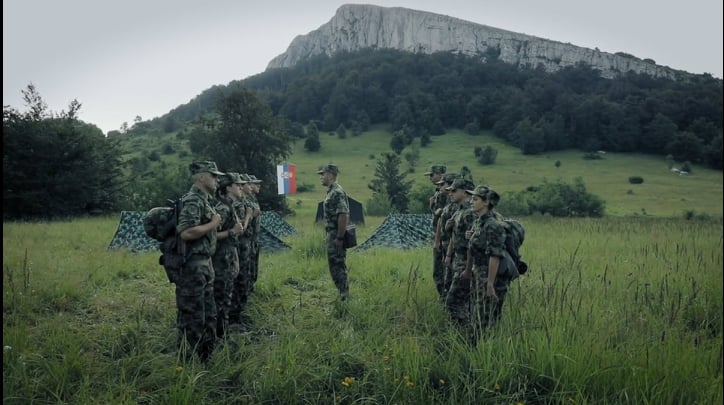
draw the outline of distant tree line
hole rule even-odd
[[[402,130],[408,139],[444,133],[444,128],[464,128],[473,134],[482,129],[492,130],[498,136],[528,154],[539,154],[547,151],[575,148],[591,151],[640,152],[674,156],[677,161],[690,161],[722,169],[722,81],[709,75],[680,74],[677,80],[659,79],[643,74],[626,73],[615,79],[602,79],[597,71],[582,64],[549,74],[540,69],[519,69],[497,60],[495,52],[485,55],[488,63],[481,63],[480,58],[446,53],[428,55],[389,50],[362,50],[354,53],[341,52],[331,57],[321,55],[299,63],[295,67],[270,70],[228,86],[245,86],[256,91],[260,98],[268,103],[274,113],[298,123],[315,122],[321,131],[333,131],[341,125],[347,128],[358,128],[377,123],[391,123],[393,132]],[[204,105],[201,97],[187,107]]]

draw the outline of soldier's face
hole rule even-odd
[[[487,200],[475,194],[472,198],[472,210],[477,213],[481,213],[488,208],[487,207]]]
[[[332,184],[332,174],[328,172],[322,172],[324,173],[320,174],[320,180],[321,184],[325,186],[330,186],[328,185]]]
[[[209,172],[205,172],[202,177],[202,183],[206,192],[210,194],[214,193],[218,187],[218,176]]]
[[[442,180],[443,174],[439,173],[433,173],[431,174],[430,175],[430,181],[434,184],[435,184],[441,180]]]

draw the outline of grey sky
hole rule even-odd
[[[604,1],[570,0],[373,0],[366,2],[323,0],[300,1],[284,0],[249,1],[245,0],[62,0],[3,0],[3,103],[24,110],[21,92],[32,81],[52,111],[61,112],[73,98],[82,103],[80,119],[98,126],[105,132],[119,128],[124,121],[132,124],[136,116],[151,119],[187,102],[207,88],[263,72],[270,60],[284,51],[295,36],[308,33],[330,20],[339,6],[346,3],[365,3],[391,7],[398,6],[439,13],[490,26],[613,53],[619,51],[654,60],[659,64],[694,73],[708,73],[722,79],[723,44],[722,0],[608,0]]]

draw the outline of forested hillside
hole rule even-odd
[[[229,88],[246,87],[256,92],[272,111],[293,123],[306,124],[314,121],[321,131],[333,131],[341,126],[352,131],[364,130],[371,124],[388,122],[409,140],[420,137],[424,143],[430,136],[441,135],[449,128],[464,128],[471,134],[489,128],[502,139],[531,155],[574,147],[589,151],[641,152],[673,156],[676,161],[701,163],[713,168],[722,169],[722,81],[709,75],[687,75],[680,80],[658,79],[638,74],[624,74],[614,79],[602,79],[597,71],[581,65],[550,74],[538,69],[519,69],[497,60],[494,53],[485,56],[487,64],[476,58],[446,53],[426,55],[389,50],[364,50],[357,52],[315,57],[289,68],[273,69],[240,81],[229,83]],[[213,109],[214,101],[224,86],[215,86],[154,122],[160,128],[174,129],[184,122],[192,122]]]

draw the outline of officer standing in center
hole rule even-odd
[[[327,192],[323,205],[325,221],[326,241],[327,254],[329,270],[334,283],[338,290],[341,301],[347,301],[349,297],[348,277],[346,263],[346,250],[343,244],[344,237],[349,218],[349,206],[346,193],[337,182],[339,171],[337,165],[327,164],[319,171],[321,184],[327,187]]]

